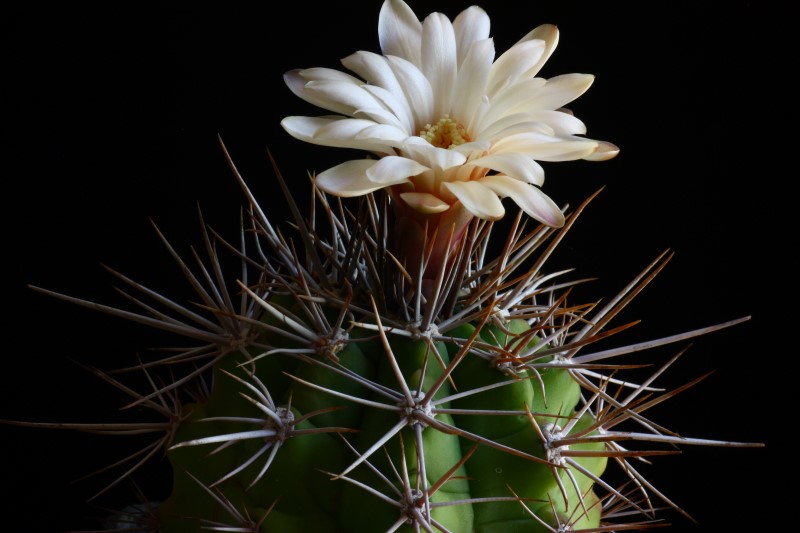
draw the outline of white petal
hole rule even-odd
[[[343,119],[330,122],[318,128],[311,141],[330,146],[344,147],[372,151],[376,151],[387,154],[393,154],[396,141],[388,142],[383,138],[377,135],[370,135],[379,127],[398,131],[390,126],[382,126],[370,120],[360,119]],[[382,130],[385,137],[389,134],[386,130]]]
[[[468,132],[475,131],[474,124],[485,93],[486,85],[491,68],[495,53],[494,43],[491,38],[473,43],[460,67],[456,81],[456,90],[453,96],[453,104],[450,112],[452,117],[464,125]]]
[[[559,39],[559,33],[557,27],[551,24],[543,24],[534,29],[521,39],[519,42],[524,42],[530,40],[541,40],[545,42],[545,49],[541,57],[538,62],[530,67],[527,71],[523,73],[521,77],[526,78],[530,78],[536,76],[542,67],[549,58],[557,46]]]
[[[318,129],[334,121],[341,120],[341,116],[335,115],[333,116],[307,117],[301,116],[290,116],[286,117],[281,121],[281,125],[289,134],[298,139],[311,142]]]
[[[510,197],[525,213],[544,224],[554,227],[561,227],[564,223],[564,216],[560,208],[546,195],[538,188],[507,176],[495,175],[485,177],[479,182],[502,197]]]
[[[413,130],[415,126],[413,113],[410,108],[405,95],[401,95],[400,99],[396,98],[394,94],[384,88],[374,85],[364,85],[364,89],[380,100],[383,104],[394,117],[393,121],[397,127],[402,129],[408,134],[414,134],[419,133]]]
[[[543,121],[531,121],[528,114],[524,113],[515,113],[504,117],[492,123],[487,127],[480,130],[478,134],[479,138],[494,141],[519,133],[534,132],[550,136],[555,136],[556,132],[549,124]]]
[[[314,183],[322,190],[331,194],[345,197],[360,196],[382,188],[384,186],[371,181],[367,176],[367,171],[377,162],[374,160],[351,160],[331,168],[317,175]]]
[[[450,204],[443,201],[437,197],[429,193],[412,192],[400,193],[400,196],[408,205],[417,211],[426,214],[433,214],[443,212],[450,208]]]
[[[433,91],[429,81],[415,65],[399,57],[392,56],[387,58],[391,67],[397,78],[408,101],[408,106],[414,117],[415,128],[420,128],[433,119]]]
[[[448,113],[456,80],[457,70],[457,55],[455,35],[450,20],[444,15],[440,13],[433,13],[424,19],[423,25],[421,59],[421,70],[430,82],[433,92],[433,117],[441,117]]]
[[[474,125],[475,131],[481,132],[497,121],[509,115],[525,112],[530,109],[539,109],[540,107],[531,104],[531,100],[546,84],[546,80],[539,78],[525,80],[519,80],[506,86],[489,99],[489,104],[483,111]]]
[[[308,81],[302,74],[304,71],[300,69],[295,69],[284,74],[284,81],[293,93],[304,100],[318,107],[342,114],[349,114],[352,110],[351,106],[346,106],[339,103],[332,103],[327,100],[305,90]]]
[[[520,152],[540,161],[569,161],[586,157],[596,150],[598,143],[592,140],[563,140],[558,137],[554,137],[532,132],[508,136],[497,141],[492,148],[492,153]]]
[[[311,67],[313,68],[300,69],[298,73],[306,82],[315,81],[335,81],[348,82],[358,86],[364,83],[360,80],[347,73],[334,69],[322,67]]]
[[[345,110],[342,114],[353,115],[359,110],[383,108],[383,104],[361,86],[345,82],[324,80],[307,82],[304,93],[323,102],[322,108],[330,109],[334,106]]]
[[[456,38],[458,57],[458,65],[460,69],[467,54],[474,43],[488,39],[490,34],[490,19],[487,13],[479,6],[471,6],[461,12],[453,21],[453,27],[455,32]]]
[[[414,129],[413,118],[406,95],[402,88],[386,58],[380,55],[371,52],[359,51],[343,59],[342,64],[364,78],[370,84],[363,87],[380,99],[397,117],[404,125],[405,129],[410,132]]]
[[[422,139],[418,137],[413,137],[401,148],[410,156],[415,160],[437,171],[442,171],[463,164],[467,159],[465,154],[457,151],[433,146]]]
[[[593,161],[605,161],[613,158],[617,156],[620,150],[617,146],[611,143],[603,141],[598,141],[598,146],[594,152],[582,159]]]
[[[460,144],[449,149],[452,151],[457,151],[463,154],[468,160],[470,156],[479,156],[481,152],[487,152],[491,147],[491,142],[487,140],[478,140]]]
[[[518,153],[501,153],[499,154],[492,154],[470,161],[470,165],[478,166],[488,168],[534,185],[542,185],[544,182],[544,169],[530,157],[526,155]]]
[[[589,74],[584,74],[574,73],[561,75],[550,78],[542,88],[530,97],[526,105],[523,109],[548,109],[553,110],[558,109],[571,102],[587,91],[594,81],[594,76]]]
[[[487,220],[498,220],[504,215],[505,211],[495,192],[476,181],[464,182],[459,181],[455,182],[444,182],[442,185],[454,195],[463,205],[467,210],[479,218]]]
[[[415,176],[430,169],[408,158],[397,156],[387,156],[380,159],[371,167],[367,170],[366,175],[371,181],[384,187],[404,183],[409,183],[409,176]]]
[[[317,145],[356,149],[385,154],[393,154],[395,143],[386,141],[378,137],[366,138],[359,138],[354,132],[359,128],[347,122],[355,119],[349,119],[339,116],[311,117],[291,116],[284,118],[281,122],[282,127],[291,135],[296,138]],[[369,128],[368,124],[375,124],[369,121],[358,121],[367,125],[363,127]]]
[[[361,131],[355,138],[359,140],[372,140],[395,148],[399,148],[407,141],[408,137],[405,131],[399,129],[393,126],[378,124],[374,124]]]
[[[530,110],[526,112],[529,120],[537,122],[545,123],[558,135],[582,135],[586,133],[586,126],[582,121],[573,115],[559,110]]]
[[[398,56],[415,64],[420,65],[420,49],[422,25],[413,11],[406,3],[400,0],[386,0],[380,10],[378,27],[380,47],[384,55]]]
[[[365,51],[358,51],[342,59],[341,62],[345,67],[359,75],[364,80],[372,84],[380,86],[385,88],[396,94],[400,93],[401,91],[394,74],[388,64],[386,58],[373,52]]]
[[[494,62],[487,85],[487,94],[490,98],[498,91],[508,84],[515,83],[521,75],[539,61],[545,50],[545,43],[540,40],[529,40],[515,45],[504,53]]]

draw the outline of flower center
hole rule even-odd
[[[465,128],[447,115],[434,124],[428,124],[420,131],[419,135],[424,139],[434,146],[442,148],[451,148],[470,141],[469,136]]]

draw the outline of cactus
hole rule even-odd
[[[675,435],[650,418],[648,411],[701,380],[667,391],[653,385],[682,352],[637,382],[624,376],[634,367],[620,357],[703,335],[744,322],[746,317],[642,343],[600,349],[594,347],[634,325],[613,321],[670,261],[671,253],[660,254],[604,305],[572,302],[571,291],[588,280],[569,279],[566,271],[548,272],[544,265],[596,195],[564,213],[536,188],[538,167],[480,144],[478,156],[462,147],[481,142],[474,130],[457,124],[440,146],[442,131],[452,126],[449,115],[410,134],[437,148],[465,156],[442,171],[416,143],[397,143],[389,154],[373,139],[360,143],[380,155],[323,171],[311,181],[312,208],[303,213],[273,159],[273,169],[295,218],[286,230],[268,218],[220,138],[220,146],[248,204],[236,240],[225,239],[203,223],[206,258],[184,259],[161,232],[157,233],[196,292],[197,302],[183,305],[115,271],[136,310],[111,307],[34,286],[41,293],[178,335],[191,345],[125,370],[142,373],[150,388],[137,391],[115,373],[90,370],[131,397],[131,404],[150,411],[160,420],[128,424],[57,424],[62,428],[115,433],[148,432],[157,435],[101,493],[134,476],[143,461],[166,453],[173,479],[167,500],[137,504],[109,519],[108,528],[147,531],[373,531],[534,532],[634,530],[660,526],[659,509],[663,504],[687,515],[637,470],[640,460],[676,452],[677,445],[755,446],[759,443],[711,441]],[[608,159],[617,154],[615,146],[551,128],[541,160]],[[304,70],[287,73],[287,83],[298,95],[314,103],[331,104],[336,99],[318,88],[326,78]],[[342,145],[323,122],[288,116],[283,125],[292,136],[321,144]],[[389,0],[382,11],[381,26],[388,36],[397,20],[411,21],[406,4]],[[544,60],[556,44],[550,27],[543,27],[529,40]],[[509,196],[520,208],[504,234],[494,224],[506,212],[500,201]],[[367,55],[354,55],[345,62],[356,71],[374,74]],[[607,482],[606,469],[614,466],[625,481]],[[231,274],[223,266],[232,256],[239,265]],[[551,124],[541,118],[535,134]]]

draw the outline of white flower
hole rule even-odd
[[[477,5],[464,10],[452,22],[441,13],[432,13],[421,22],[403,0],[385,0],[379,16],[379,38],[383,55],[360,50],[341,61],[354,75],[327,68],[296,69],[285,74],[287,86],[302,99],[336,114],[317,117],[289,116],[281,124],[294,137],[314,144],[364,150],[376,157],[348,161],[317,174],[316,185],[324,191],[341,196],[357,196],[388,187],[393,195],[421,214],[439,214],[459,204],[476,217],[496,221],[505,214],[501,199],[508,196],[533,218],[552,226],[561,226],[565,220],[559,207],[539,189],[545,179],[541,162],[612,159],[619,151],[613,144],[585,138],[586,126],[563,107],[587,91],[594,78],[587,74],[566,74],[547,79],[536,76],[557,45],[558,31],[554,25],[542,25],[533,30],[496,59],[488,15]]]

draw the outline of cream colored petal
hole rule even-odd
[[[331,168],[317,175],[314,182],[320,189],[333,195],[347,197],[360,196],[382,188],[384,186],[371,181],[367,176],[367,171],[377,162],[374,160],[351,160]]]
[[[549,124],[543,121],[531,121],[530,116],[524,113],[517,113],[506,116],[494,122],[485,129],[481,130],[478,134],[479,138],[483,139],[487,139],[495,142],[503,138],[521,133],[533,132],[555,137],[556,132]]]
[[[311,142],[318,129],[329,124],[334,121],[342,120],[343,117],[336,115],[311,117],[297,116],[290,116],[286,117],[281,121],[281,125],[289,134],[298,139]]]
[[[429,81],[415,65],[399,57],[392,56],[387,58],[390,65],[407,99],[409,108],[413,113],[415,128],[422,128],[427,123],[433,120],[433,90]]]
[[[459,181],[457,182],[444,182],[442,185],[454,195],[463,205],[466,209],[477,217],[486,220],[498,220],[504,215],[505,211],[501,202],[494,191],[476,181],[464,182]]]
[[[562,107],[576,99],[588,90],[594,80],[594,76],[589,74],[574,73],[556,76],[549,79],[545,85],[528,99],[526,105],[521,108],[521,110],[537,110],[546,109],[555,110]]]
[[[464,155],[466,160],[470,160],[470,157],[475,158],[480,157],[489,151],[492,143],[487,140],[480,140],[478,141],[473,141],[450,148],[451,151],[456,151]]]
[[[537,187],[503,175],[484,176],[480,183],[502,197],[509,197],[527,214],[533,218],[547,225],[554,227],[561,227],[564,223],[564,216],[560,208],[546,195]]]
[[[346,115],[352,114],[353,107],[336,102],[331,102],[326,99],[306,91],[306,87],[308,80],[300,73],[304,72],[300,69],[295,69],[284,74],[284,80],[286,84],[293,93],[302,99],[316,106],[327,110]]]
[[[365,85],[364,89],[380,100],[392,117],[391,123],[408,134],[417,134],[414,130],[414,116],[404,96],[402,100],[398,100],[390,92],[380,87],[372,85]]]
[[[339,124],[352,119],[346,119],[340,116],[313,117],[291,116],[284,118],[281,122],[282,127],[291,135],[297,139],[317,145],[344,148],[349,148],[389,155],[394,153],[394,144],[377,137],[369,138],[359,138],[351,133],[357,129],[348,130],[349,126]],[[345,130],[336,130],[343,126]],[[363,121],[367,124],[371,121]]]
[[[387,156],[380,159],[371,167],[367,170],[366,175],[371,181],[384,187],[409,182],[411,176],[415,176],[429,170],[428,168],[415,161],[404,157],[396,156]]]
[[[399,85],[385,57],[379,54],[367,51],[358,51],[340,60],[343,66],[354,72],[364,80],[372,84],[380,86],[396,94],[401,92]]]
[[[508,136],[497,141],[492,148],[493,153],[517,152],[525,154],[539,161],[569,161],[586,157],[596,150],[598,142],[591,140],[563,140],[559,138],[531,132]]]
[[[572,114],[557,110],[531,110],[526,112],[528,120],[547,124],[553,130],[556,135],[581,135],[585,134],[587,130],[584,122],[579,119]]]
[[[411,62],[416,65],[420,65],[420,48],[422,29],[422,25],[413,11],[406,3],[400,0],[386,0],[382,6],[379,15],[378,29],[380,46],[384,55],[390,55],[400,57]]]
[[[428,167],[437,171],[442,171],[458,165],[462,165],[466,160],[466,155],[458,151],[435,147],[422,139],[418,137],[411,137],[408,141],[402,148],[411,158]]]
[[[329,122],[319,127],[314,134],[312,140],[330,146],[335,146],[369,150],[393,155],[395,146],[402,142],[406,137],[403,132],[392,126],[377,124],[373,121],[362,119],[342,119]]]
[[[530,157],[526,155],[518,153],[495,153],[470,161],[470,165],[488,168],[516,179],[524,181],[531,184],[541,186],[544,182],[544,169]]]
[[[383,56],[370,52],[360,51],[343,59],[342,64],[362,77],[368,84],[364,88],[382,101],[404,125],[404,129],[409,132],[413,131],[414,125],[414,118],[409,108],[408,100],[387,59]]]
[[[489,74],[494,59],[495,51],[493,39],[485,39],[473,43],[461,65],[457,75],[456,84],[457,89],[453,96],[453,104],[450,110],[451,116],[465,127],[470,133],[476,130],[474,125],[482,103]]]
[[[551,24],[543,24],[534,29],[522,38],[519,42],[524,42],[530,40],[541,40],[545,42],[545,49],[538,62],[531,66],[527,71],[522,74],[522,78],[530,78],[536,76],[546,62],[552,54],[557,46],[559,39],[559,32],[556,26]]]
[[[477,42],[488,39],[490,35],[490,18],[483,8],[476,6],[471,6],[459,13],[453,22],[453,27],[455,32],[458,56],[458,66],[461,67],[472,45]]]
[[[335,81],[348,82],[356,86],[360,86],[363,82],[363,81],[347,73],[335,69],[323,67],[311,67],[313,68],[300,69],[298,73],[306,82],[315,81]]]
[[[317,139],[337,138],[342,140],[355,139],[361,131],[370,126],[375,125],[374,121],[356,118],[341,118],[337,120],[329,120],[324,123],[321,123],[312,136]]]
[[[490,99],[500,90],[508,84],[515,83],[525,71],[538,62],[544,52],[545,44],[542,40],[529,40],[515,45],[497,58],[492,67],[487,84],[486,94]]]
[[[381,124],[374,124],[361,131],[355,138],[359,140],[373,140],[399,149],[407,140],[408,136],[404,131],[392,126]]]
[[[421,58],[421,70],[430,83],[433,91],[433,117],[441,117],[448,113],[456,80],[457,70],[457,55],[455,35],[451,22],[446,16],[440,13],[433,13],[426,17],[423,23]]]
[[[582,159],[593,161],[604,161],[609,160],[617,156],[620,150],[616,145],[605,141],[598,141],[598,145],[595,151]]]
[[[522,113],[529,109],[538,109],[530,104],[530,99],[546,85],[546,80],[539,78],[525,80],[519,80],[506,86],[489,99],[489,105],[482,109],[474,124],[474,131],[481,132],[490,127],[490,125],[507,116]]]
[[[424,214],[434,214],[443,212],[450,208],[450,204],[443,201],[437,197],[429,193],[412,192],[400,193],[400,196],[408,205],[417,211]]]
[[[350,110],[342,114],[354,115],[357,110],[372,109],[372,108],[379,109],[383,107],[382,103],[362,87],[345,82],[337,81],[312,81],[307,83],[305,89],[304,93],[311,96],[323,102],[322,107],[329,109],[335,105]]]

